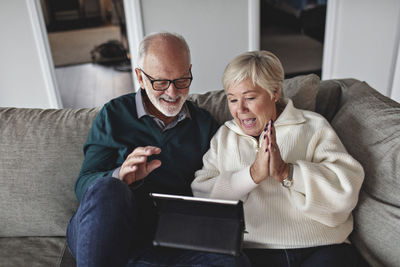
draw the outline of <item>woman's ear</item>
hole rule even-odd
[[[279,98],[279,94],[280,96],[279,91],[281,89],[277,88],[275,89],[274,90],[274,102],[278,102]]]

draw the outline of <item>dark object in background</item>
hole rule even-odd
[[[91,51],[91,55],[93,63],[95,63],[109,66],[114,65],[119,65],[124,63],[129,62],[129,60],[128,55],[126,50],[120,41],[115,40],[111,40],[107,42],[97,46]]]
[[[261,22],[261,29],[269,29],[269,33],[274,33],[278,32],[286,34],[304,34],[322,43],[324,43],[326,12],[326,4],[323,4],[324,0],[318,1],[307,0],[305,5],[304,1],[290,0],[264,0],[260,2]],[[292,8],[288,8],[289,5]]]
[[[326,5],[319,5],[312,8],[306,9],[301,11],[300,18],[301,28],[303,33],[317,40],[322,43],[324,43],[325,28],[326,14]]]

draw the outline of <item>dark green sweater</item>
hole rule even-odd
[[[87,141],[84,146],[85,158],[75,188],[75,192],[79,202],[88,187],[95,181],[104,177],[110,177],[115,168],[120,167],[126,158],[136,147],[152,145],[161,148],[161,154],[150,157],[148,161],[155,159],[161,160],[162,165],[147,176],[138,190],[138,194],[145,196],[150,192],[154,192],[184,195],[192,195],[190,185],[194,177],[194,172],[202,167],[202,157],[209,147],[209,141],[217,129],[218,125],[208,112],[195,106],[191,102],[186,101],[191,117],[180,122],[173,128],[162,132],[150,116],[145,116],[138,120],[135,101],[135,93],[116,98],[105,104],[95,119],[89,133]]]

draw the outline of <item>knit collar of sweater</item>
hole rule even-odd
[[[275,128],[286,125],[291,125],[304,123],[306,120],[301,110],[295,108],[291,99],[286,98],[282,100],[285,105],[286,105],[284,109],[277,119],[274,123]],[[250,135],[245,134],[242,129],[238,126],[234,119],[232,119],[232,120],[225,122],[225,126],[227,127],[239,135],[248,136]]]

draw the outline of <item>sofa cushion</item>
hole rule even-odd
[[[188,96],[188,100],[193,101],[196,105],[209,111],[219,124],[223,124],[224,122],[232,119],[228,106],[225,91],[223,90],[218,90],[216,91],[210,91],[206,93],[202,94],[191,94]]]
[[[283,96],[287,97],[292,99],[294,104],[297,108],[314,111],[315,107],[316,96],[319,88],[320,80],[318,76],[314,74],[310,74],[283,80]],[[229,111],[226,95],[224,90],[216,90],[218,91],[213,91],[202,94],[193,94],[189,95],[188,99],[203,108],[209,111],[220,124],[232,119],[232,117]]]
[[[61,237],[17,237],[13,238],[9,237],[0,238],[0,266],[24,267],[29,266],[60,266],[64,252],[67,250],[66,245],[65,238]]]
[[[324,80],[326,81],[321,81],[316,99],[315,107],[315,111],[323,116],[330,122],[333,118],[337,112],[339,107],[341,96],[341,87],[342,85],[340,80]]]
[[[399,173],[400,163],[400,104],[382,95],[364,82],[352,82],[348,88],[344,82],[342,96],[343,102],[338,112],[332,121],[332,125],[348,150],[363,166],[365,171],[365,179],[360,193],[359,202],[354,212],[355,224],[351,238],[366,260],[373,266],[399,266],[400,258],[397,247],[400,242],[400,179]]]
[[[15,236],[65,236],[66,226],[77,206],[77,202],[74,192],[74,185],[79,173],[83,158],[82,148],[93,120],[98,111],[97,109],[81,109],[73,110],[69,109],[55,110],[0,108],[0,153],[1,157],[0,166],[0,237]]]
[[[314,111],[315,109],[316,98],[320,84],[320,79],[317,75],[313,74],[307,75],[302,75],[294,77],[289,79],[285,79],[283,83],[283,96],[292,99],[293,103],[296,108],[307,110]]]

